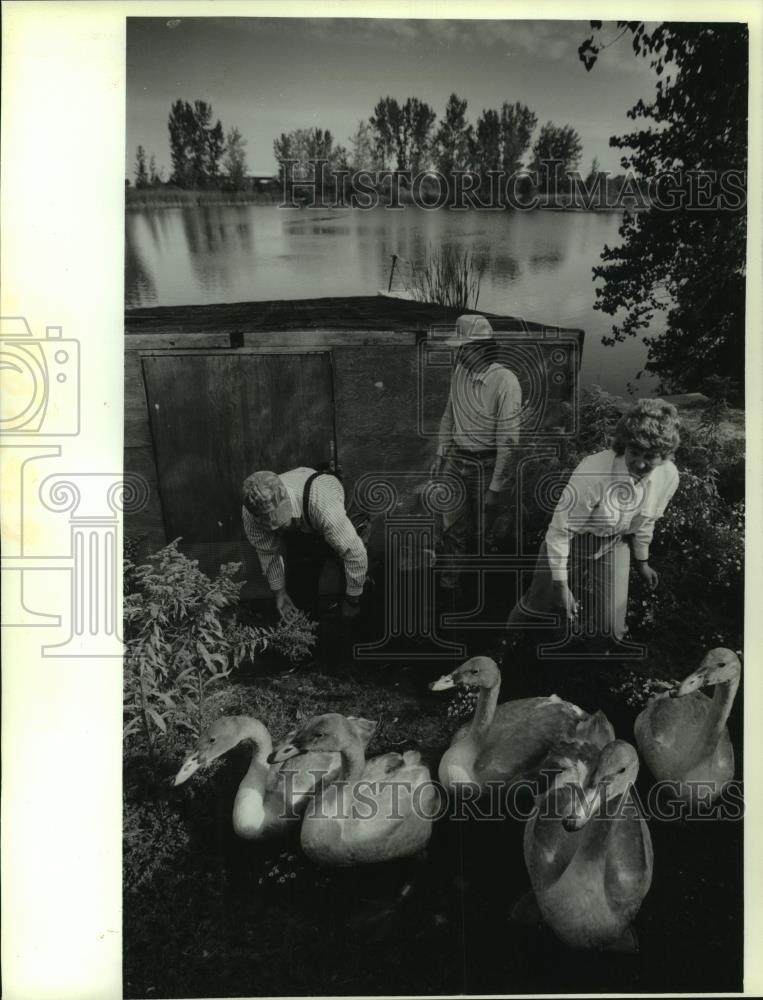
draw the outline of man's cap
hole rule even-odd
[[[268,526],[281,523],[291,516],[291,502],[286,487],[278,475],[271,471],[263,470],[250,475],[243,483],[242,492],[242,502],[244,506],[257,521]]]
[[[492,340],[495,336],[492,326],[484,316],[473,314],[465,314],[457,318],[455,335],[443,341],[444,345],[452,347],[459,347],[469,343]]]

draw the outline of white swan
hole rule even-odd
[[[450,674],[444,676],[430,685],[431,690],[440,691],[459,686],[476,686],[480,690],[472,722],[458,729],[439,764],[438,777],[443,786],[452,790],[465,783],[478,784],[482,789],[490,781],[514,781],[535,776],[549,751],[560,740],[571,737],[592,718],[580,708],[555,696],[529,698],[497,704],[501,681],[500,671],[495,661],[485,656],[477,656],[467,661]]]
[[[180,785],[200,769],[242,743],[252,744],[252,755],[250,765],[239,786],[233,809],[233,825],[236,835],[246,839],[258,839],[284,833],[290,825],[299,820],[307,803],[321,782],[329,782],[340,774],[341,762],[338,753],[322,752],[311,753],[289,764],[270,766],[267,760],[273,749],[272,737],[264,724],[255,718],[244,716],[227,716],[217,720],[200,736],[196,750],[188,756],[174,779],[174,785]],[[377,724],[361,718],[349,717],[346,721],[362,745],[368,744]]]
[[[589,743],[571,744],[571,752],[556,757],[555,764],[562,769],[546,795],[539,799],[536,811],[524,830],[524,857],[541,918],[565,944],[572,948],[635,951],[638,943],[631,924],[652,883],[653,853],[649,830],[632,797],[632,786],[638,772],[638,756],[632,745],[615,739],[601,749]]]
[[[375,863],[411,857],[422,852],[430,839],[437,792],[427,767],[422,765],[418,752],[390,753],[366,762],[363,744],[356,731],[342,715],[325,714],[311,719],[298,729],[290,743],[270,754],[269,762],[276,763],[318,752],[341,755],[340,775],[329,785],[324,784],[318,791],[313,804],[306,810],[300,832],[301,847],[310,859],[321,864],[341,866]]]
[[[698,669],[684,679],[677,689],[652,700],[636,719],[634,730],[637,747],[656,779],[680,782],[678,793],[683,800],[691,800],[693,796],[692,782],[701,782],[704,788],[710,787],[712,800],[718,796],[724,783],[734,777],[734,753],[726,724],[740,683],[741,664],[735,652],[725,648],[716,648],[707,653]],[[716,688],[712,699],[703,693],[701,688],[712,685]]]

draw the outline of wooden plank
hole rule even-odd
[[[371,346],[401,346],[415,344],[417,333],[381,329],[376,331],[311,330],[307,329],[287,332],[274,330],[240,331],[214,331],[176,334],[162,333],[134,333],[125,338],[125,354],[135,351],[175,348],[184,349],[230,349],[230,332],[243,333],[244,349],[325,349],[330,347],[366,345]]]

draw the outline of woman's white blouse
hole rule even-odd
[[[634,480],[628,472],[623,456],[617,456],[611,449],[586,457],[575,469],[563,491],[545,536],[548,558],[553,579],[566,580],[571,535],[587,533],[599,536],[632,534],[634,558],[643,560],[648,558],[655,522],[663,513],[679,482],[678,472],[672,461],[666,460],[640,481]]]

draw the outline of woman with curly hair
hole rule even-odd
[[[579,596],[584,598],[584,630],[589,638],[598,637],[607,645],[620,644],[626,633],[626,615],[631,554],[638,574],[651,590],[658,585],[658,575],[649,563],[649,550],[655,523],[663,514],[678,485],[679,475],[671,459],[680,442],[677,408],[661,399],[639,399],[618,421],[609,449],[587,456],[573,472],[561,495],[541,546],[531,586],[513,608],[506,627],[541,624],[550,612],[559,615],[562,623],[576,621],[580,611]]]

